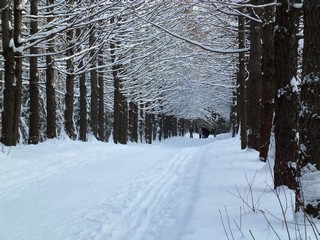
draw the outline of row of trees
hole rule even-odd
[[[2,113],[1,118],[1,143],[10,146],[20,141],[35,144],[48,138],[55,138],[65,133],[70,138],[86,141],[91,134],[100,141],[107,141],[111,133],[115,143],[137,142],[141,141],[150,143],[157,138],[161,139],[185,133],[191,124],[190,120],[200,118],[215,125],[216,120],[229,115],[229,106],[233,103],[230,119],[234,136],[240,128],[241,148],[252,148],[258,150],[262,161],[267,161],[271,135],[274,126],[275,146],[274,187],[285,185],[295,190],[297,207],[304,206],[311,214],[318,215],[320,195],[312,199],[306,199],[299,179],[309,172],[305,168],[318,172],[320,141],[319,107],[320,43],[320,11],[317,0],[304,0],[303,4],[292,0],[252,0],[248,3],[230,1],[175,1],[165,0],[161,1],[51,0],[42,1],[6,0],[0,2],[1,18],[1,35],[0,80]]]
[[[295,191],[296,197],[297,210],[306,208],[308,213],[318,217],[320,206],[319,202],[320,196],[313,195],[310,199],[310,194],[301,180],[312,171],[315,176],[319,170],[320,162],[320,117],[320,90],[319,86],[320,46],[319,42],[320,24],[320,9],[318,0],[304,0],[303,4],[292,0],[278,0],[277,2],[265,0],[251,0],[249,4],[237,4],[239,8],[239,47],[245,47],[247,39],[250,43],[250,54],[239,53],[238,78],[238,117],[232,120],[236,132],[238,122],[241,128],[241,145],[243,149],[247,147],[259,150],[262,162],[267,160],[270,141],[270,134],[274,131],[275,145],[274,188],[284,185]]]
[[[177,129],[189,129],[190,119],[206,117],[222,109],[227,109],[231,99],[233,56],[204,52],[198,47],[162,30],[167,28],[172,33],[194,41],[206,41],[209,47],[226,47],[235,42],[236,31],[232,24],[226,21],[227,15],[222,18],[212,14],[212,7],[202,3],[195,8],[193,1],[140,1],[70,0],[66,1],[54,0],[41,1],[37,0],[6,0],[0,2],[1,16],[1,32],[0,87],[3,94],[0,94],[0,103],[3,109],[1,117],[1,143],[10,146],[20,142],[35,144],[48,138],[54,138],[64,134],[71,138],[86,141],[91,134],[99,140],[107,141],[112,132],[114,143],[120,143],[144,141],[150,143],[156,138],[162,139],[176,133]],[[214,73],[225,69],[224,73],[217,77],[213,78]],[[221,31],[223,26],[227,26],[226,30]],[[227,116],[227,110],[221,114]]]

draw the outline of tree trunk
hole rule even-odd
[[[1,142],[8,146],[16,145],[19,137],[19,124],[21,108],[22,86],[22,51],[20,47],[21,45],[20,41],[22,21],[22,11],[19,0],[13,0],[14,17],[13,32],[11,28],[12,22],[11,16],[12,16],[11,4],[6,1],[2,1],[0,4],[1,12],[2,39],[4,60],[5,60],[4,66],[5,74],[5,88],[3,92],[3,101],[2,124],[2,131]],[[14,40],[12,44],[12,39]]]
[[[145,140],[147,144],[151,144],[152,142],[152,114],[147,111],[146,110],[145,117]]]
[[[157,126],[158,122],[156,118],[156,115],[154,114],[152,114],[152,124],[153,122],[152,127],[152,139],[154,142],[157,138],[157,130],[158,124]]]
[[[158,116],[158,129],[159,127],[158,132],[158,139],[160,142],[163,138],[164,133],[163,135],[164,121],[164,116],[165,115],[161,114],[159,115]]]
[[[129,104],[129,128],[128,126],[129,134],[129,141],[134,142],[133,132],[134,118],[134,102],[130,101]]]
[[[6,145],[10,146],[14,145],[14,139],[13,132],[14,126],[13,122],[14,116],[14,98],[15,90],[14,83],[15,79],[14,60],[14,54],[13,50],[10,46],[10,41],[13,37],[13,33],[10,27],[11,18],[12,12],[11,10],[12,6],[5,1],[0,1],[1,15],[2,37],[3,50],[4,60],[4,69],[5,73],[4,80],[5,81],[3,95],[3,100],[2,123],[2,131],[1,142]]]
[[[80,141],[87,141],[87,102],[86,95],[87,91],[86,86],[86,75],[85,73],[81,73],[79,81],[80,81],[79,88],[80,86],[80,109],[79,113],[80,117],[80,124],[79,137]],[[82,67],[83,63],[81,60],[80,64],[80,68]]]
[[[119,131],[119,142],[122,144],[126,144],[128,140],[128,106],[126,97],[121,93],[120,94],[120,112]],[[120,89],[122,89],[121,85],[120,84]]]
[[[116,144],[119,142],[120,123],[120,98],[121,100],[120,93],[120,85],[119,80],[117,75],[118,69],[117,71],[117,66],[112,66],[112,70],[114,86],[114,108],[113,112],[114,112],[113,131],[113,139]]]
[[[238,108],[238,116],[240,120],[240,129],[241,145],[241,149],[245,149],[247,146],[247,117],[246,96],[246,91],[245,70],[245,53],[240,51],[239,55],[239,59],[238,80],[238,94],[239,98],[238,103],[239,103]],[[243,16],[239,16],[239,48],[241,49],[245,47],[245,23],[244,18]],[[243,10],[241,7],[240,11],[243,12]]]
[[[172,136],[172,125],[171,116],[166,115],[162,115],[164,116],[163,119],[163,139],[167,139]]]
[[[92,132],[95,137],[98,138],[98,123],[99,119],[98,112],[98,82],[96,66],[96,58],[95,56],[96,54],[94,50],[91,50],[90,56],[91,66],[90,74],[91,92],[91,101],[90,105],[91,111],[90,110],[91,115],[90,118]],[[92,48],[95,43],[95,27],[92,26],[89,39],[90,45]]]
[[[30,113],[29,141],[28,139],[29,144],[37,144],[39,141],[39,92],[38,83],[39,79],[38,74],[38,64],[37,66],[38,58],[37,56],[38,52],[37,46],[31,46],[30,49],[31,58],[30,56],[30,78],[29,82],[30,94]],[[38,15],[38,0],[30,0],[30,13],[33,17]],[[38,32],[38,19],[31,19],[30,26],[30,34],[33,35]]]
[[[87,141],[87,117],[88,119],[87,112],[87,99],[86,74],[85,72],[82,72],[79,77],[80,104],[79,115],[80,120],[79,121],[79,140],[82,141]],[[81,35],[81,30],[79,27],[76,31],[76,33],[77,37]],[[83,60],[81,60],[78,67],[81,69],[83,68]]]
[[[73,61],[74,49],[74,45],[73,40],[74,34],[73,29],[71,29],[66,32],[67,49],[66,53],[67,57],[66,67],[67,67],[66,85],[65,104],[65,110],[64,114],[65,118],[65,130],[70,139],[74,139],[74,131],[73,124],[74,126],[73,118],[73,114],[74,110],[73,106],[74,98],[74,65]],[[74,4],[73,0],[68,0],[68,4],[71,9],[73,4]]]
[[[297,47],[296,34],[296,21],[297,14],[293,8],[291,8],[293,1],[282,0],[278,2],[281,3],[277,8],[276,19],[276,27],[274,44],[275,52],[275,76],[276,86],[275,109],[275,118],[274,122],[275,130],[276,151],[275,155],[274,178],[274,188],[283,185],[287,186],[298,194],[298,185],[296,179],[296,172],[295,165],[298,158],[297,131],[297,122],[298,114],[297,110],[298,102],[298,92],[296,84]]]
[[[98,139],[101,141],[105,141],[105,121],[104,114],[105,116],[104,103],[104,80],[103,69],[100,69],[99,74],[98,72],[98,77],[99,89],[98,87],[99,95],[99,114],[98,135]],[[100,66],[104,66],[103,51],[100,51],[99,54],[98,65]]]
[[[136,102],[134,105],[134,118],[133,133],[133,138],[135,142],[138,142],[138,129],[139,125],[138,123],[139,117],[139,113],[138,115],[139,111],[138,105]]]
[[[145,123],[144,112],[144,106],[141,102],[140,106],[139,117],[139,136],[141,144],[143,142],[144,130]]]
[[[129,138],[131,142],[138,142],[138,109],[137,104],[131,101],[129,104]]]
[[[251,114],[247,114],[248,140],[248,147],[259,151],[260,133],[260,105],[261,73],[261,28],[260,23],[254,20],[250,20],[250,55],[249,62],[248,66],[249,76],[247,83],[247,111]],[[251,9],[251,17],[255,18],[260,15],[260,9]],[[251,0],[252,5],[257,5],[261,4],[261,0]]]
[[[275,86],[274,77],[274,42],[272,20],[274,16],[273,11],[273,7],[267,7],[264,11],[262,18],[263,18],[262,33],[262,70],[261,101],[261,112],[260,145],[259,156],[261,161],[266,161],[268,156],[270,141],[274,108],[274,84]],[[269,0],[264,0],[263,3],[266,4],[273,2]]]
[[[54,66],[54,60],[52,56],[53,55],[55,51],[54,47],[55,43],[53,34],[48,35],[48,46],[46,58],[46,86],[47,108],[47,128],[46,132],[47,134],[47,138],[55,138],[56,136],[56,106],[55,85],[55,80],[53,64]],[[52,15],[53,10],[54,0],[47,0],[48,10],[49,15]],[[50,16],[47,19],[48,24],[54,20],[54,18]],[[53,29],[54,28],[50,26],[49,31]]]
[[[234,137],[238,134],[239,128],[238,122],[237,119],[238,118],[237,115],[238,104],[237,101],[237,78],[235,78],[234,88],[232,96],[232,104],[230,112],[230,119],[231,129],[232,137]]]
[[[173,116],[172,115],[171,121],[172,119],[172,136],[176,137],[177,135],[178,137],[178,130],[177,121],[177,117]]]
[[[14,105],[13,128],[13,140],[12,145],[16,145],[18,141],[19,137],[19,125],[21,112],[22,86],[22,52],[19,48],[15,53],[15,82],[14,101]],[[15,47],[17,48],[21,47],[20,38],[21,38],[22,24],[22,13],[23,9],[21,9],[20,4],[20,0],[14,0],[14,39]]]
[[[121,105],[120,84],[120,80],[118,77],[119,65],[115,64],[116,52],[116,44],[115,39],[111,39],[110,46],[110,51],[112,66],[113,85],[114,89],[114,100],[113,113],[114,117],[113,126],[113,140],[115,144],[119,143],[120,139],[119,140],[120,130],[120,117]],[[116,24],[115,21],[115,17],[113,17],[109,20],[111,24]]]
[[[300,163],[300,168],[308,164],[314,164],[318,171],[320,171],[320,101],[320,22],[320,9],[318,0],[304,0],[303,6],[304,14],[304,41],[303,64],[303,75],[301,87],[301,102],[300,133],[300,144],[301,148]],[[320,202],[320,198],[319,194],[313,194],[315,199],[300,199],[301,205],[304,201],[306,207],[305,212],[319,218]]]

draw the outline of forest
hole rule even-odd
[[[125,144],[129,142],[146,143],[186,134],[190,127],[197,128],[204,124],[211,129],[222,131],[228,130],[241,137],[241,149],[254,149],[260,152],[260,161],[267,161],[270,139],[275,138],[274,188],[284,185],[295,191],[296,211],[300,210],[319,218],[320,196],[304,194],[305,187],[299,179],[319,175],[320,149],[320,6],[318,0],[279,0],[275,1],[267,0],[138,0],[134,1],[82,0],[2,0],[0,4],[1,16],[0,73],[1,143],[6,146],[14,146],[18,144],[34,144],[66,135],[73,140],[87,141],[91,136],[100,141],[112,141],[116,144]]]

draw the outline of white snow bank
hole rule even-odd
[[[198,240],[227,239],[226,235],[231,239],[252,239],[252,235],[257,239],[278,239],[271,226],[282,239],[288,239],[283,217],[277,196],[273,190],[272,179],[268,166],[258,160],[258,153],[250,150],[240,150],[239,138],[231,139],[229,135],[221,135],[216,138],[201,139],[197,138],[175,138],[149,145],[139,144],[117,145],[92,141],[86,143],[63,140],[52,140],[36,145],[21,145],[9,148],[2,146],[0,157],[0,240],[7,240],[90,240]],[[292,211],[291,192],[285,189],[279,195],[284,207],[292,236],[296,233]],[[312,237],[312,232],[307,228],[308,234]],[[301,225],[301,232],[305,230]]]

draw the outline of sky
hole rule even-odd
[[[93,139],[88,142],[72,141],[66,138],[50,140],[36,145],[19,145],[15,147],[0,146],[0,240],[162,240],[166,240],[275,239],[317,239],[308,219],[300,213],[294,214],[293,193],[285,188],[273,189],[272,171],[273,163],[272,153],[267,164],[259,161],[258,152],[251,150],[241,150],[239,137],[231,138],[230,134],[223,134],[216,137],[211,136],[207,139],[199,139],[195,133],[194,138],[184,137],[176,137],[149,145],[140,143],[123,145],[99,142]],[[316,227],[319,221],[313,220]]]

